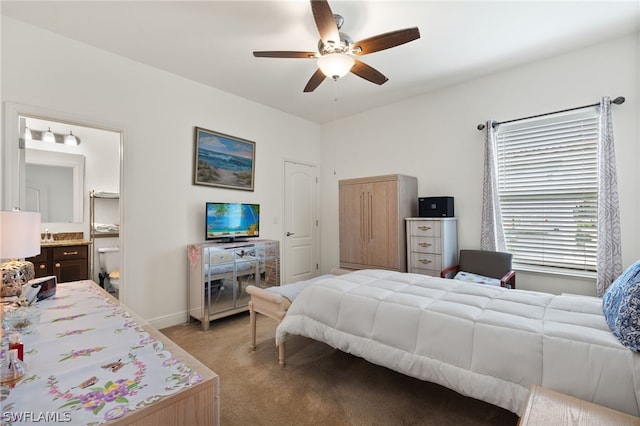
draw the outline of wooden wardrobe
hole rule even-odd
[[[339,189],[340,267],[348,269],[363,269],[372,268],[393,270],[407,272],[405,223],[404,218],[417,216],[417,181],[415,177],[395,174],[371,177],[339,180]]]

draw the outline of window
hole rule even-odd
[[[507,249],[514,255],[514,262],[519,264],[589,271],[596,271],[597,221],[597,132],[598,120],[595,108],[586,111],[558,114],[532,120],[501,124],[497,130],[498,188]]]

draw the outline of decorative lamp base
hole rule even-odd
[[[35,278],[35,269],[33,263],[28,261],[12,260],[8,262],[0,264],[0,270],[2,274],[2,281],[0,285],[0,297],[15,296],[20,294],[23,285]]]

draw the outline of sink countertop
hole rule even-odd
[[[86,245],[90,245],[93,243],[87,240],[81,239],[71,239],[67,240],[58,240],[43,242],[40,243],[41,247],[52,247],[65,246]]]

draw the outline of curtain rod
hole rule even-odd
[[[502,124],[513,122],[550,115],[560,113],[572,111],[587,108],[597,106],[601,104],[599,102],[594,104],[571,108],[558,111],[541,114],[526,117],[499,122],[493,122],[492,127]],[[625,102],[625,97],[620,96],[609,102],[619,105]],[[477,127],[478,130],[483,130],[487,126],[484,124],[479,124]]]

